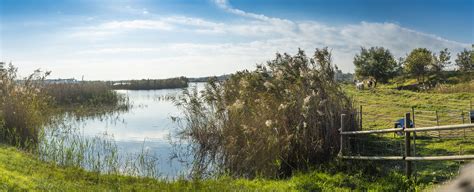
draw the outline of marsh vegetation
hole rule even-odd
[[[184,88],[188,87],[188,84],[189,80],[185,77],[177,77],[179,78],[159,79],[148,79],[136,80],[118,81],[108,82],[112,87],[114,89],[137,90],[148,90],[169,89],[175,89]]]

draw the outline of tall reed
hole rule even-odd
[[[146,177],[158,178],[160,174],[157,167],[158,160],[154,154],[153,154],[142,145],[142,150],[137,153],[130,153],[120,152],[113,136],[105,132],[103,134],[92,136],[83,135],[81,131],[80,122],[72,121],[68,120],[77,118],[72,114],[65,114],[65,116],[56,116],[57,119],[52,121],[48,126],[43,133],[43,139],[40,143],[37,152],[41,160],[46,161],[53,162],[60,166],[69,167],[78,167],[98,173],[107,174],[119,174]]]
[[[3,124],[0,130],[0,142],[3,142],[24,148],[35,148],[39,140],[39,134],[43,125],[45,122],[48,106],[48,97],[41,92],[41,82],[48,74],[38,70],[23,80],[18,82],[17,77],[17,69],[13,65],[5,66],[2,64],[0,67],[0,87],[1,91],[0,100],[0,106],[1,116],[3,119]]]
[[[285,177],[291,175],[293,171],[306,169],[312,166],[330,160],[335,154],[338,148],[338,129],[340,125],[340,114],[353,112],[351,101],[344,93],[335,80],[330,51],[326,48],[316,50],[311,59],[301,50],[294,56],[277,54],[274,60],[268,61],[266,65],[258,65],[256,70],[238,72],[222,83],[212,79],[200,94],[197,90],[184,92],[184,96],[176,100],[176,104],[183,110],[184,117],[179,120],[182,129],[178,136],[184,140],[190,141],[194,157],[193,170],[194,176],[200,177],[214,173],[227,173],[234,176],[253,177],[257,176],[272,177]]]

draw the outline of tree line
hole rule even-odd
[[[112,86],[113,89],[140,90],[146,90],[165,89],[180,88],[184,88],[188,87],[188,79],[185,77],[177,77],[179,78],[159,79],[151,79],[133,80],[121,81],[109,82]]]
[[[443,49],[436,53],[426,48],[415,48],[405,57],[401,57],[396,60],[391,52],[387,49],[383,47],[372,47],[368,48],[362,47],[360,53],[356,54],[353,62],[356,68],[355,73],[356,77],[361,78],[371,77],[376,79],[377,81],[385,83],[392,78],[403,75],[410,75],[417,78],[418,82],[423,83],[430,77],[430,81],[434,80],[434,81],[438,82],[444,79],[443,72],[447,70],[447,67],[453,66],[451,59],[451,53],[447,48]],[[459,72],[465,73],[474,72],[474,45],[472,50],[465,49],[457,54],[454,64]]]

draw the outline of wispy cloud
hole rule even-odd
[[[447,48],[454,52],[470,47],[469,43],[456,42],[431,34],[421,32],[404,27],[399,24],[384,22],[380,23],[370,22],[362,22],[337,26],[312,20],[292,20],[270,17],[265,15],[247,12],[233,7],[227,0],[215,0],[214,2],[218,8],[236,16],[238,18],[219,21],[181,15],[156,15],[145,9],[136,9],[143,15],[131,20],[106,20],[94,19],[91,25],[75,27],[69,30],[65,36],[70,42],[77,43],[75,55],[62,58],[55,58],[52,63],[59,61],[70,61],[77,57],[81,61],[75,63],[90,63],[81,67],[91,70],[99,66],[103,68],[113,68],[125,74],[119,78],[160,77],[167,77],[183,75],[194,76],[215,75],[253,68],[256,63],[260,63],[272,58],[276,52],[286,52],[293,53],[299,48],[305,49],[308,53],[319,47],[327,46],[332,49],[334,61],[344,71],[352,72],[354,68],[352,61],[355,54],[360,51],[360,46],[382,46],[391,50],[397,57],[404,56],[413,48],[424,47],[436,51]],[[73,74],[74,70],[61,71],[63,68],[57,68],[59,74]],[[189,38],[185,40],[172,36],[178,33]],[[164,41],[156,37],[161,35],[171,38]],[[132,72],[127,68],[130,63],[135,66]],[[85,41],[83,40],[101,40],[96,42]],[[97,75],[97,79],[101,77],[100,70]]]
[[[172,30],[173,26],[166,22],[159,20],[132,20],[130,21],[114,21],[105,23],[99,26],[99,29],[108,30],[131,30],[142,29],[163,30]]]

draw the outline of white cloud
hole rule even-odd
[[[164,22],[160,20],[133,20],[129,21],[115,21],[104,23],[98,27],[101,29],[108,30],[119,30],[123,29],[128,30],[145,29],[160,30],[172,30],[173,26],[166,22]]]
[[[310,56],[315,48],[328,46],[332,50],[334,61],[343,71],[352,72],[354,68],[352,62],[354,55],[360,51],[360,47],[381,46],[390,49],[396,57],[404,56],[413,48],[424,47],[436,52],[446,47],[454,54],[465,48],[469,48],[470,44],[453,41],[431,34],[424,33],[403,27],[398,24],[365,22],[336,26],[314,21],[291,21],[247,12],[234,8],[225,0],[215,0],[216,6],[228,12],[244,18],[223,22],[218,22],[202,18],[181,16],[161,16],[153,15],[144,19],[110,21],[99,23],[93,26],[74,28],[71,42],[75,42],[77,37],[88,39],[101,39],[100,43],[85,41],[76,52],[76,55],[65,58],[54,58],[54,74],[65,74],[69,77],[78,72],[60,66],[59,61],[69,61],[77,57],[83,70],[87,70],[92,79],[109,78],[113,79],[140,78],[159,78],[185,75],[194,76],[216,75],[234,72],[238,70],[254,68],[255,64],[264,62],[273,58],[276,52],[282,52],[295,53],[299,47],[305,50]],[[191,42],[179,39],[172,39],[166,42],[155,39],[156,31],[172,34],[179,33],[195,39]],[[139,34],[148,36],[140,37],[146,41],[139,42],[127,39],[128,33],[133,31],[150,32]],[[99,75],[107,68],[114,68],[112,74]],[[119,34],[124,34],[119,38],[111,38]],[[67,66],[75,66],[72,62]],[[130,70],[129,65],[135,66]]]

